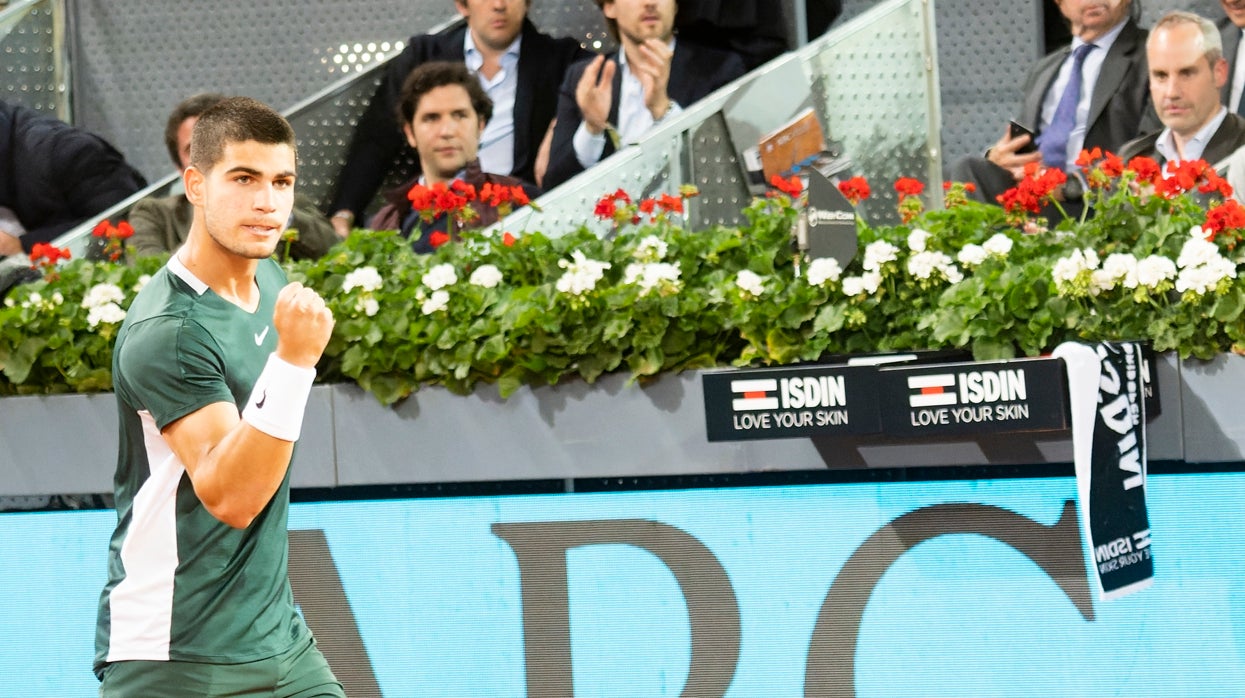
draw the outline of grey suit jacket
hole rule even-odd
[[[1226,16],[1217,22],[1220,32],[1224,57],[1227,61],[1229,66],[1229,78],[1221,90],[1221,103],[1225,104],[1231,112],[1238,112],[1238,105],[1229,103],[1234,76],[1236,71],[1236,57],[1241,37],[1241,29],[1232,23]]]
[[[1096,147],[1116,153],[1123,144],[1147,132],[1163,129],[1152,106],[1149,90],[1145,43],[1148,33],[1129,18],[1106,56],[1091,95],[1090,111],[1084,145],[1087,150]],[[1039,127],[1043,100],[1071,48],[1065,47],[1039,60],[1024,84],[1024,96],[1018,121],[1036,131]]]
[[[1224,121],[1207,144],[1201,159],[1212,165],[1220,165],[1237,150],[1245,146],[1245,117],[1229,112]],[[1126,143],[1118,152],[1119,157],[1126,162],[1136,156],[1158,157],[1155,145],[1162,131],[1151,133]]]

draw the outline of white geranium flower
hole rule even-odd
[[[150,281],[152,277],[148,274],[142,274],[133,286],[132,289],[136,293],[142,290]]]
[[[485,288],[494,288],[502,281],[503,276],[499,269],[495,265],[489,264],[485,264],[475,269],[472,273],[469,279],[469,283],[473,285]]]
[[[16,303],[13,298],[9,297],[4,299],[4,303],[5,307],[9,307],[10,308],[15,307]]]
[[[421,281],[429,290],[436,291],[447,287],[457,283],[458,279],[457,275],[452,265],[447,263],[443,263],[433,267],[421,277]]]
[[[761,296],[764,292],[764,279],[756,273],[749,270],[741,270],[736,277],[735,284],[738,288],[747,293],[754,296]]]
[[[1089,248],[1081,250],[1074,250],[1069,256],[1058,259],[1052,270],[1052,277],[1057,284],[1072,284],[1082,271],[1091,271],[1098,268],[1099,262],[1096,252]]]
[[[22,307],[25,308],[35,307],[41,305],[43,301],[42,296],[37,292],[32,292],[22,303]]]
[[[909,234],[907,238],[907,244],[910,250],[914,252],[925,252],[928,239],[932,236],[929,232],[919,228],[915,228]]]
[[[102,283],[94,286],[88,291],[82,302],[81,307],[90,309],[100,307],[112,303],[119,303],[123,301],[125,297],[124,293],[120,288],[113,284],[107,283]]]
[[[836,281],[840,279],[842,274],[842,270],[837,260],[829,257],[813,259],[808,266],[806,273],[806,277],[809,284],[815,286],[821,286],[830,281]]]
[[[363,312],[366,316],[371,317],[375,316],[379,310],[379,303],[375,298],[369,295],[358,299],[355,306],[356,311]]]
[[[633,254],[634,257],[642,261],[657,261],[663,259],[668,251],[668,244],[654,235],[649,235],[641,240]]]
[[[1177,275],[1177,269],[1175,263],[1169,258],[1159,255],[1151,255],[1137,262],[1136,276],[1138,284],[1151,288],[1157,287],[1161,282],[1174,280]]]
[[[1105,291],[1111,290],[1116,287],[1117,280],[1103,269],[1095,269],[1090,274],[1090,284],[1089,288],[1091,295],[1097,295]]]
[[[429,315],[446,309],[451,296],[444,290],[435,290],[428,299],[423,302],[421,309],[424,315]]]
[[[677,289],[681,274],[681,270],[677,264],[661,263],[631,263],[624,271],[624,283],[639,285],[643,294],[647,294],[655,289]]]
[[[850,296],[855,296],[863,293],[872,295],[877,292],[882,278],[880,272],[868,272],[860,276],[843,278],[842,283],[842,288],[845,295]]]
[[[1127,253],[1115,253],[1108,256],[1103,262],[1101,271],[1103,275],[1110,279],[1112,286],[1119,284],[1126,288],[1133,289],[1137,287],[1138,283],[1137,273],[1138,269],[1138,261],[1134,255]]]
[[[54,292],[51,299],[52,305],[57,306],[62,305],[65,299],[61,292],[57,291],[58,292]]]
[[[1003,233],[996,233],[981,246],[988,254],[1000,257],[1006,257],[1010,252],[1014,243],[1012,239]]]
[[[936,272],[941,272],[944,277],[950,278],[949,271],[953,270],[958,273],[954,266],[950,257],[944,253],[933,251],[925,251],[911,255],[908,259],[906,267],[909,274],[918,279],[928,279]]]
[[[984,262],[987,256],[987,252],[983,246],[971,243],[965,245],[957,255],[957,261],[966,266],[976,266]]]
[[[87,320],[89,327],[94,328],[101,323],[106,324],[114,324],[122,322],[125,317],[125,311],[117,304],[113,302],[108,302],[101,305],[90,307]]]
[[[559,266],[567,270],[558,280],[555,285],[556,289],[560,292],[579,296],[593,290],[598,282],[604,277],[604,271],[612,267],[610,263],[589,259],[580,251],[576,250],[572,253],[573,261],[563,259],[558,262]]]
[[[1184,245],[1176,261],[1177,266],[1184,268],[1208,264],[1221,257],[1217,245],[1199,236],[1191,236]]]
[[[879,270],[883,264],[893,261],[897,259],[898,249],[897,247],[885,241],[880,240],[872,243],[866,246],[862,263],[863,268],[867,271],[872,271]]]
[[[1214,289],[1220,278],[1209,265],[1198,266],[1185,268],[1180,271],[1175,283],[1175,287],[1178,292],[1183,293],[1191,291],[1199,295]]]
[[[372,292],[380,289],[383,285],[383,281],[377,269],[371,266],[366,266],[354,270],[347,274],[342,287],[342,293],[348,293],[357,288],[365,292]]]

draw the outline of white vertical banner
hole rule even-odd
[[[1101,600],[1115,599],[1149,586],[1154,579],[1146,498],[1146,473],[1145,406],[1143,392],[1143,364],[1140,344],[1126,342],[1104,342],[1091,345],[1071,342],[1059,345],[1052,356],[1063,359],[1066,366],[1079,506],[1084,534],[1094,569],[1094,578]]]

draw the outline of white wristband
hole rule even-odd
[[[255,384],[251,395],[242,413],[242,419],[258,430],[276,438],[293,442],[299,439],[306,404],[316,373],[315,369],[295,366],[279,358],[274,352],[269,357],[266,365]]]

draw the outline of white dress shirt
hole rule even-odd
[[[1090,43],[1096,47],[1085,56],[1082,68],[1081,91],[1076,111],[1075,126],[1068,137],[1066,162],[1071,166],[1080,155],[1088,127],[1090,105],[1096,82],[1107,54],[1121,32],[1127,20],[1127,18],[1104,35]],[[1056,78],[1044,95],[1040,119],[1040,129],[1045,130],[1052,121],[1059,101],[1070,79],[1073,65],[1072,51],[1061,66]],[[1073,53],[1077,47],[1088,43],[1078,38],[1074,38],[1071,46]]]
[[[634,144],[657,123],[644,101],[643,87],[638,77],[629,70],[625,51],[620,49],[618,53],[618,69],[621,73],[621,92],[619,104],[617,129],[622,145]],[[586,169],[600,161],[605,147],[606,133],[594,135],[589,132],[585,123],[581,122],[573,137],[573,145],[578,162]],[[662,121],[681,112],[682,107],[672,100]],[[668,46],[673,53],[676,40],[672,38]]]
[[[521,34],[507,48],[501,59],[501,68],[490,81],[480,72],[484,62],[483,56],[474,43],[469,30],[464,37],[464,59],[466,66],[476,74],[483,88],[493,102],[493,114],[480,136],[478,155],[483,171],[504,174],[509,174],[514,168],[514,136],[515,130],[514,107],[517,90],[517,67],[522,38]]]

